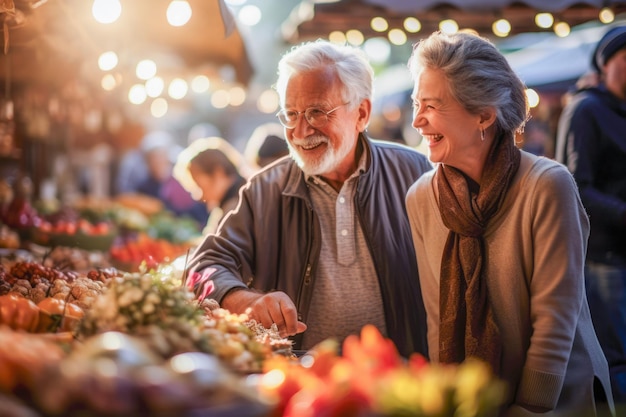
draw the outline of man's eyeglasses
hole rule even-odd
[[[328,111],[313,107],[308,108],[305,110],[300,112],[293,110],[289,110],[281,109],[276,115],[283,126],[290,129],[295,128],[299,117],[302,113],[304,116],[306,121],[314,128],[320,128],[327,124],[328,120],[328,115],[335,111],[348,103],[344,103]]]

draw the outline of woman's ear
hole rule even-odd
[[[495,123],[496,119],[496,111],[494,107],[489,107],[485,109],[480,113],[480,129],[485,130]]]

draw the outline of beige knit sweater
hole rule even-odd
[[[522,405],[546,407],[559,412],[585,410],[593,415],[593,377],[599,377],[610,396],[610,386],[607,364],[594,332],[584,290],[584,261],[589,228],[588,218],[580,200],[574,180],[565,167],[549,159],[523,152],[520,168],[501,208],[490,222],[485,235],[486,249],[485,273],[490,297],[503,340],[502,378],[509,382],[511,411]],[[427,313],[429,354],[432,361],[438,361],[439,287],[441,258],[448,231],[440,217],[432,170],[420,178],[408,192],[406,202],[417,256],[420,282]],[[510,415],[534,415],[511,412]]]

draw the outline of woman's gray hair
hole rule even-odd
[[[288,81],[293,75],[309,71],[325,66],[333,66],[343,87],[342,96],[344,102],[351,103],[353,107],[358,104],[364,99],[372,99],[374,72],[365,54],[361,49],[345,45],[339,45],[323,40],[319,40],[312,42],[304,43],[293,48],[282,57],[278,65],[278,78],[275,86],[280,98],[281,105],[285,105],[285,97]]]
[[[408,64],[410,72],[415,79],[423,68],[441,70],[449,83],[450,94],[469,112],[476,115],[490,106],[496,109],[496,126],[498,131],[512,133],[522,130],[530,114],[524,84],[513,70],[506,59],[491,42],[484,38],[468,33],[460,32],[452,35],[436,32],[416,44]]]

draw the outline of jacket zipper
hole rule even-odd
[[[306,266],[302,282],[299,288],[297,298],[296,306],[298,314],[298,318],[301,322],[303,318],[301,311],[302,309],[302,300],[304,289],[306,286],[310,285],[311,281],[311,277],[312,265],[310,261],[312,246],[311,239],[307,244],[307,253]],[[313,235],[312,234],[314,217],[312,207],[309,206],[309,209],[311,216],[309,224],[309,236]]]

